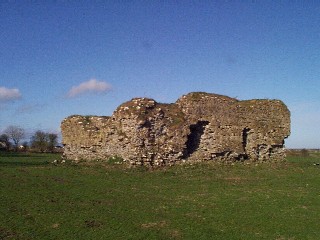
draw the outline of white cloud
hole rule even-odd
[[[109,91],[112,88],[110,84],[107,83],[102,81],[98,81],[95,79],[91,79],[88,81],[84,82],[77,86],[73,86],[69,92],[68,93],[68,97],[73,97],[86,93],[101,93]]]
[[[19,90],[17,89],[9,89],[5,87],[0,87],[0,102],[6,102],[15,100],[21,98],[21,94]]]

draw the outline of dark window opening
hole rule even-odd
[[[243,151],[246,153],[242,155],[243,160],[244,159],[247,159],[248,158],[247,151],[248,137],[250,130],[249,128],[244,128],[242,132],[242,141]]]
[[[188,136],[188,138],[186,144],[186,155],[189,156],[196,151],[199,147],[201,139],[201,135],[202,136],[204,132],[205,126],[209,124],[209,122],[207,121],[198,121],[196,124],[190,125],[190,133]]]

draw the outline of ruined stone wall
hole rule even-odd
[[[214,94],[200,93],[191,93],[180,98],[177,103],[186,114],[190,127],[202,122],[206,124],[197,149],[189,158],[205,160],[215,159],[232,160],[236,159],[267,160],[272,158],[277,159],[284,157],[284,139],[290,135],[290,113],[286,106],[279,100],[253,100],[241,101],[231,98]]]
[[[286,106],[279,100],[253,100],[241,101],[221,95],[204,93],[190,93],[179,98],[175,104],[162,104],[147,98],[136,98],[119,106],[111,117],[81,116],[71,116],[63,120],[61,126],[65,150],[64,154],[67,159],[76,160],[85,160],[106,159],[111,156],[119,156],[129,163],[135,165],[169,165],[182,161],[202,161],[206,160],[221,161],[247,160],[256,161],[264,161],[272,159],[282,159],[284,155],[284,139],[290,135],[290,113]]]

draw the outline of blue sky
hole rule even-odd
[[[59,132],[60,122],[66,117],[73,114],[96,115],[111,115],[118,105],[134,97],[150,97],[160,102],[173,102],[182,95],[194,91],[203,91],[236,97],[240,100],[258,98],[281,99],[290,108],[292,120],[292,134],[286,141],[286,146],[293,148],[320,148],[320,80],[320,2],[316,1],[0,1],[0,133],[9,125],[18,125],[25,128],[29,133],[39,129],[47,131]]]

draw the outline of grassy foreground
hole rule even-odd
[[[119,165],[101,164],[93,166],[66,163],[57,165],[50,163],[55,159],[59,159],[58,155],[32,154],[6,154],[0,152],[0,239],[137,239],[301,239],[320,239],[320,166],[313,164],[320,162],[320,156],[298,157],[289,157],[285,163],[266,163],[258,165],[235,164],[231,165],[202,164],[178,166],[150,171],[142,168],[129,169]]]

